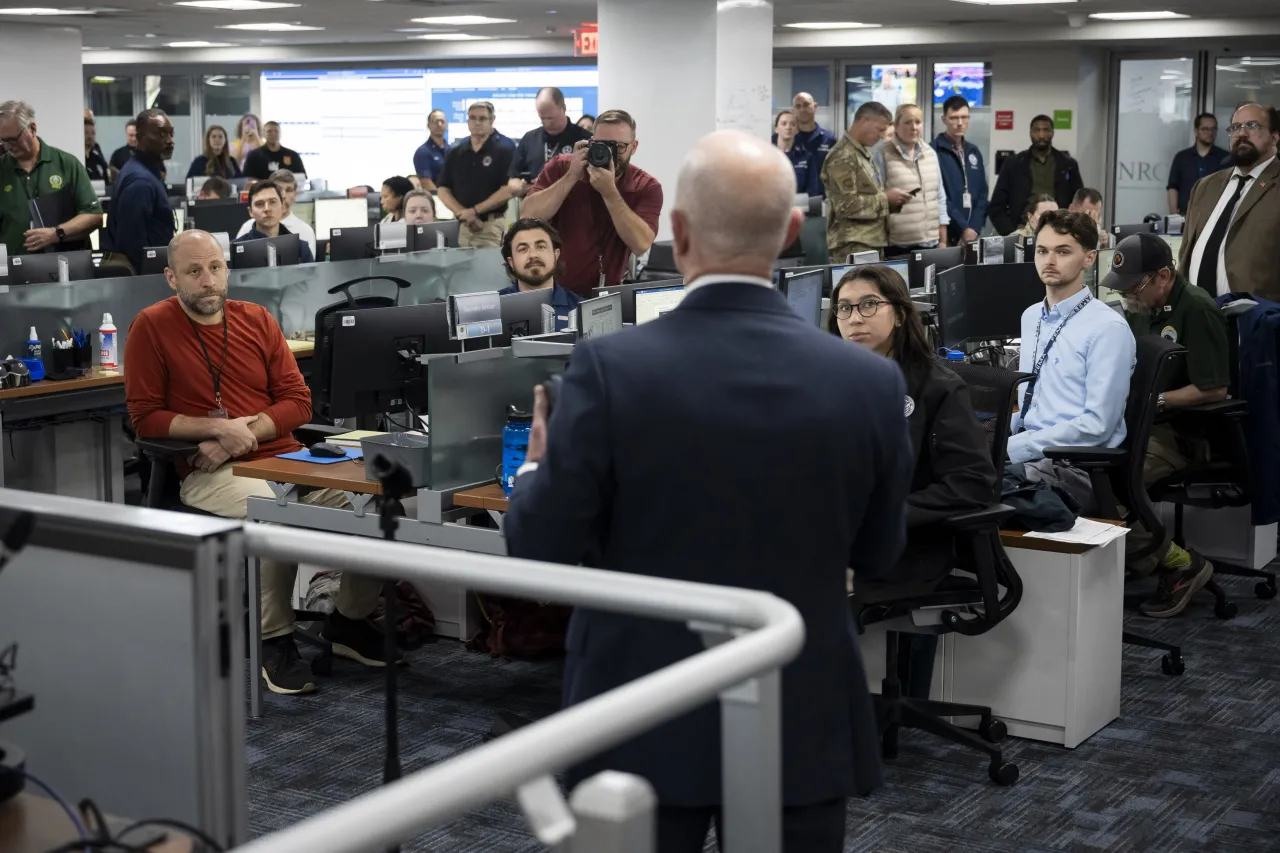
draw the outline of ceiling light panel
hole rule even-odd
[[[410,20],[415,23],[454,26],[463,26],[508,23],[516,23],[516,20],[474,15],[459,15],[457,16],[440,16],[416,18]]]
[[[304,25],[297,23],[264,22],[266,23],[253,23],[229,25],[222,25],[216,28],[225,29],[247,31],[278,32],[314,31],[326,29],[324,27]]]
[[[183,7],[197,8],[224,11],[255,11],[299,7],[300,3],[282,2],[277,2],[266,0],[177,0],[173,5]]]

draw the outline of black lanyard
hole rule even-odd
[[[227,316],[224,309],[223,324],[223,348],[221,364],[216,371],[198,327],[191,318],[187,317],[199,344],[211,378],[214,394],[216,410],[225,412],[221,399],[220,388],[222,375],[226,365],[228,356],[228,346],[229,342]]]
[[[1092,299],[1092,294],[1086,294],[1084,298],[1063,320],[1054,331],[1047,343],[1044,352],[1040,355],[1033,368],[1032,377],[1028,382],[1020,410],[1025,424],[1025,418],[1029,412],[1038,378],[1052,348],[1061,333],[1069,321],[1089,304]],[[1043,323],[1043,319],[1037,321],[1035,345],[1032,356],[1039,351],[1039,342]]]

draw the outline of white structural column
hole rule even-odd
[[[0,79],[5,83],[0,89],[0,101],[12,99],[28,101],[34,108],[39,136],[49,144],[79,156],[83,155],[83,129],[84,85],[80,30],[73,28],[13,24],[6,20],[0,27]]]
[[[741,130],[766,139],[771,137],[772,87],[772,64],[774,9],[772,0],[719,0],[717,7],[717,128]]]
[[[664,208],[657,238],[670,239],[669,219],[680,164],[693,142],[721,127],[732,127],[763,135],[769,132],[772,55],[772,3],[759,0],[599,0],[597,16],[599,31],[599,110],[624,109],[636,119],[639,145],[632,163],[654,176],[664,188]]]

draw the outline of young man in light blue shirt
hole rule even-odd
[[[1035,264],[1046,289],[1046,299],[1028,308],[1022,315],[1020,371],[1037,377],[1023,389],[1019,412],[1014,415],[1007,451],[1011,464],[1023,467],[1028,480],[1057,482],[1080,503],[1085,513],[1095,503],[1086,473],[1044,458],[1044,449],[1052,446],[1119,447],[1126,437],[1125,411],[1136,353],[1135,338],[1121,315],[1093,297],[1084,284],[1085,271],[1097,260],[1098,226],[1085,214],[1061,210],[1042,215],[1036,237]]]

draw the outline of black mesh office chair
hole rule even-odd
[[[896,758],[899,732],[903,726],[925,730],[952,742],[978,750],[990,757],[989,777],[998,784],[1010,785],[1018,781],[1018,766],[1004,761],[999,744],[1008,732],[1004,723],[994,718],[990,707],[903,697],[898,673],[901,633],[957,633],[975,637],[992,629],[1016,608],[1022,596],[1022,582],[1000,543],[999,524],[1014,511],[998,503],[999,485],[990,507],[952,517],[945,523],[955,536],[955,568],[964,574],[952,574],[934,592],[891,599],[859,593],[856,585],[850,604],[859,633],[869,624],[893,620],[886,633],[885,675],[877,705],[884,758]],[[1015,388],[1029,376],[997,368],[963,364],[948,364],[968,384],[976,414],[990,438],[992,456],[997,472],[1002,469]],[[944,717],[979,716],[980,724],[977,732],[947,722]],[[922,625],[924,614],[937,615],[937,625]]]
[[[333,335],[337,313],[372,308],[392,307],[398,304],[399,292],[412,286],[406,279],[391,276],[379,275],[354,279],[332,287],[327,292],[332,295],[343,293],[344,301],[333,303],[322,308],[315,314],[315,347],[313,355],[312,380],[311,384],[313,417],[323,420],[329,420],[329,392],[332,363]],[[391,281],[397,288],[395,297],[376,295],[353,296],[350,287],[370,281]]]
[[[1159,393],[1170,389],[1181,359],[1185,357],[1185,347],[1151,334],[1137,339],[1136,362],[1126,406],[1126,439],[1118,448],[1051,447],[1045,450],[1046,458],[1064,461],[1089,474],[1100,517],[1132,525],[1139,521],[1152,535],[1152,543],[1144,549],[1128,554],[1129,560],[1150,556],[1160,547],[1167,529],[1151,501],[1144,482],[1144,464]],[[1125,630],[1123,637],[1125,644],[1166,651],[1161,661],[1162,670],[1169,675],[1180,675],[1185,669],[1181,647]],[[1217,598],[1216,613],[1225,619],[1229,603],[1219,586],[1211,582],[1204,588]]]
[[[1154,501],[1174,504],[1175,508],[1173,539],[1179,546],[1186,547],[1183,535],[1184,506],[1214,509],[1247,507],[1252,503],[1254,475],[1245,434],[1245,421],[1248,415],[1248,403],[1240,398],[1239,373],[1239,333],[1234,317],[1228,317],[1228,331],[1230,372],[1229,399],[1175,412],[1170,419],[1175,426],[1187,426],[1207,436],[1215,455],[1208,463],[1195,465],[1161,480],[1148,490]],[[1276,573],[1227,563],[1214,559],[1215,574],[1250,577],[1260,579],[1254,589],[1256,596],[1263,599],[1275,599],[1277,592]],[[1228,617],[1236,614],[1236,604],[1228,603],[1220,615]]]

